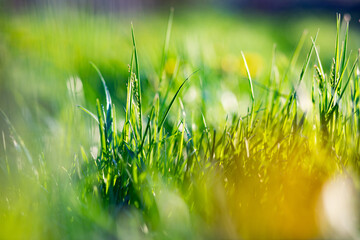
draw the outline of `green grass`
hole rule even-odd
[[[323,227],[321,198],[324,185],[337,175],[347,176],[358,193],[360,148],[359,53],[350,53],[348,23],[342,26],[340,15],[337,17],[333,58],[320,54],[318,41],[321,37],[321,31],[312,38],[304,33],[289,60],[274,47],[268,56],[269,63],[257,55],[236,50],[234,45],[225,50],[202,39],[199,44],[208,44],[207,51],[198,54],[195,49],[200,46],[191,42],[174,50],[170,43],[181,38],[178,34],[186,31],[173,32],[175,19],[171,10],[163,45],[156,56],[142,54],[140,40],[145,41],[143,36],[137,34],[137,25],[128,32],[127,59],[130,63],[127,69],[121,59],[118,63],[121,82],[117,83],[104,59],[108,56],[93,55],[92,63],[78,63],[79,75],[90,76],[94,81],[72,77],[67,81],[68,95],[64,100],[63,90],[49,91],[50,87],[36,85],[30,89],[45,88],[44,92],[37,89],[38,96],[9,94],[23,110],[27,123],[19,132],[7,116],[17,116],[9,106],[2,115],[6,127],[2,128],[1,180],[0,219],[3,223],[0,238],[88,238],[151,239],[286,238],[328,238],[332,228]],[[46,40],[50,62],[44,65],[65,67],[81,60],[67,62],[66,54]],[[225,114],[226,99],[221,90],[240,94],[242,98],[235,97],[239,109]],[[34,126],[40,128],[27,130],[42,133],[43,139],[22,140],[23,131]],[[29,38],[17,39],[28,54],[39,54],[38,50],[25,45]],[[338,233],[340,237],[357,238],[360,230],[356,227],[352,232]],[[44,25],[35,36],[41,38],[49,32]],[[212,59],[211,50],[227,53]],[[91,44],[78,33],[78,43]],[[265,65],[261,74],[256,74],[259,63]],[[47,58],[30,56],[43,64]],[[191,92],[201,96],[192,100]],[[145,38],[149,47],[155,42]],[[10,37],[18,28],[10,28]],[[107,74],[103,74],[102,64],[106,66]],[[49,98],[50,106],[42,106]],[[26,98],[36,99],[28,103]],[[9,75],[18,73],[8,70]],[[14,45],[10,51],[17,52]],[[99,98],[93,105],[96,94]],[[104,51],[106,44],[100,44]],[[333,62],[326,65],[322,61]]]

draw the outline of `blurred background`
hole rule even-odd
[[[301,52],[297,66],[301,66],[307,50],[311,43],[310,36],[315,36],[319,30],[318,42],[321,57],[327,60],[322,63],[327,70],[330,66],[334,47],[336,13],[345,14],[350,21],[350,47],[355,53],[360,41],[359,29],[360,0],[230,0],[218,1],[214,0],[178,1],[156,0],[66,0],[0,0],[0,107],[9,117],[13,124],[23,136],[30,149],[37,155],[48,142],[47,133],[51,136],[59,133],[65,142],[74,125],[69,123],[69,109],[77,116],[76,104],[83,104],[93,111],[95,98],[102,97],[102,87],[95,72],[88,62],[94,62],[102,72],[113,96],[120,109],[124,106],[126,85],[131,52],[130,26],[132,21],[134,25],[139,50],[141,71],[145,102],[150,100],[156,91],[163,86],[158,86],[158,71],[160,67],[163,47],[170,7],[175,7],[175,12],[166,70],[169,78],[174,74],[175,68],[179,68],[179,78],[173,83],[173,90],[188,74],[201,69],[184,92],[184,105],[195,112],[202,112],[214,127],[223,122],[227,113],[235,112],[246,113],[248,104],[247,82],[241,62],[240,52],[244,51],[249,63],[250,70],[256,83],[256,92],[260,97],[263,90],[261,86],[268,77],[274,48],[276,49],[279,71],[287,65],[302,35],[306,33],[305,50]],[[74,138],[77,144],[68,143],[63,145],[73,149],[65,152],[71,154],[93,133],[83,133],[84,138]],[[79,82],[74,99],[72,81]],[[76,128],[78,132],[87,128]],[[123,110],[118,115],[123,118]],[[2,120],[2,128],[7,132]],[[291,81],[286,86],[291,88]],[[298,73],[294,72],[294,80]]]
[[[47,126],[48,131],[57,125],[58,116],[62,109],[67,109],[65,98],[68,90],[66,82],[72,78],[80,78],[84,92],[84,104],[92,110],[93,103],[101,90],[101,85],[89,62],[94,62],[101,70],[117,103],[123,106],[125,99],[125,89],[131,52],[130,25],[133,21],[137,37],[144,88],[147,93],[144,100],[149,100],[158,89],[157,71],[160,67],[163,47],[170,7],[175,7],[175,14],[170,42],[167,70],[170,77],[178,63],[180,76],[184,77],[197,69],[202,69],[184,93],[189,102],[198,101],[198,105],[190,104],[189,108],[199,108],[209,119],[215,125],[224,120],[215,117],[211,111],[220,112],[220,116],[233,111],[246,112],[248,99],[246,89],[247,84],[241,64],[240,52],[244,51],[247,56],[254,80],[260,83],[268,76],[273,51],[276,47],[278,66],[286,66],[304,32],[306,33],[305,49],[311,45],[310,36],[315,36],[319,30],[318,43],[321,47],[320,54],[324,59],[330,59],[323,62],[325,69],[330,67],[334,44],[336,13],[345,14],[350,21],[350,47],[356,52],[360,29],[359,14],[360,0],[316,0],[308,1],[290,0],[286,1],[280,0],[241,0],[212,1],[116,0],[65,1],[25,0],[0,0],[0,70],[1,74],[0,89],[0,108],[4,110],[16,126],[30,135],[28,141],[42,127]],[[258,83],[256,92],[261,95],[262,88]],[[307,52],[303,50],[299,59],[303,59]],[[28,129],[27,125],[33,123],[33,127]],[[180,77],[173,88],[181,81]],[[36,141],[29,142],[36,145]]]
[[[292,11],[307,10],[346,11],[353,14],[359,12],[360,1],[356,0],[275,0],[271,1],[265,0],[225,0],[221,1],[217,0],[186,0],[182,1],[170,0],[109,0],[105,1],[97,0],[78,0],[74,1],[68,0],[6,0],[2,0],[4,6],[8,6],[12,8],[20,8],[34,6],[40,6],[44,4],[69,4],[80,7],[93,7],[100,11],[102,10],[111,11],[123,11],[131,9],[153,9],[173,7],[192,7],[196,6],[201,7],[207,6],[216,7],[221,7],[231,9],[243,9],[267,12],[267,13],[294,10]]]

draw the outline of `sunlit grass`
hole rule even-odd
[[[173,31],[176,21],[171,12],[167,30],[151,39],[137,33],[137,26],[120,34],[115,26],[112,33],[108,32],[102,19],[94,26],[86,22],[87,14],[81,18],[58,22],[60,32],[54,31],[52,21],[41,23],[42,17],[32,19],[30,30],[23,25],[24,19],[14,19],[6,36],[13,40],[8,51],[24,52],[27,58],[44,63],[52,68],[46,75],[52,83],[20,88],[24,96],[13,94],[16,104],[6,108],[14,117],[13,106],[24,104],[22,110],[27,124],[18,128],[3,114],[1,169],[1,219],[3,223],[0,238],[75,238],[200,239],[237,238],[254,239],[263,238],[308,239],[334,237],[355,238],[359,237],[357,206],[359,187],[359,103],[359,61],[356,49],[350,54],[347,26],[337,19],[333,60],[323,56],[318,43],[321,33],[301,36],[292,56],[285,58],[271,42],[265,46],[267,54],[253,50],[242,51],[236,40],[227,39],[223,42],[206,41],[199,31],[187,38],[177,35],[187,31],[180,26],[180,32]],[[37,126],[41,136],[40,140],[27,135],[25,130]],[[253,29],[247,36],[230,32],[243,41],[257,32]],[[63,84],[56,83],[65,70],[72,74],[63,79]],[[96,28],[95,38],[87,39],[88,32]],[[339,193],[344,195],[344,201],[333,200]],[[151,47],[160,38],[164,46]],[[129,39],[125,44],[116,44],[125,36]],[[174,50],[173,41],[181,41]],[[216,40],[227,35],[225,30]],[[120,71],[117,80],[112,74]],[[16,79],[26,76],[22,71]],[[231,20],[225,19],[224,23],[231,25]],[[108,65],[114,65],[119,68],[115,70]],[[82,29],[73,28],[69,22]],[[41,149],[36,152],[31,145]],[[18,74],[8,70],[9,75]]]

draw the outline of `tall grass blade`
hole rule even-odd
[[[200,70],[196,70],[185,79],[176,92],[169,105],[160,123],[158,127],[158,131],[159,131],[164,123],[169,112],[177,96],[184,85],[189,79],[192,76]]]
[[[86,113],[94,119],[97,123],[98,125],[99,123],[99,121],[95,114],[92,113],[92,112],[85,108],[80,105],[77,105],[77,107]]]
[[[101,141],[101,149],[102,155],[107,148],[106,139],[105,128],[103,116],[102,117],[101,105],[99,101],[99,99],[96,100],[97,111],[99,123],[99,129]]]
[[[305,62],[301,71],[298,83],[298,87],[303,79],[305,73],[308,67],[313,50],[318,36],[318,31],[313,41],[313,45],[312,43],[310,50],[308,54]]]
[[[92,65],[92,66],[96,71],[100,78],[103,85],[106,96],[106,110],[111,109],[111,97],[105,81],[100,71],[96,65],[92,62],[89,63]]]
[[[241,50],[241,53],[245,66],[247,74],[249,84],[251,92],[251,96],[252,102],[255,102],[254,92],[253,87],[253,85],[249,69],[247,64],[246,59],[243,52]]]
[[[349,20],[348,22],[346,18],[345,21],[346,19],[346,29],[344,43],[342,52],[341,63],[342,64],[340,68],[340,72],[344,70],[345,66],[344,68],[345,62],[347,50],[348,40],[349,23]]]
[[[292,56],[290,63],[286,71],[282,80],[282,82],[286,82],[288,78],[288,76],[293,68],[294,68],[301,51],[305,42],[308,31],[304,31],[301,36],[299,41]]]
[[[338,80],[338,75],[340,63],[339,55],[340,55],[339,51],[340,39],[340,27],[341,15],[339,14],[337,14],[337,30],[336,34],[335,49],[335,54],[334,58],[335,62],[334,68],[335,66],[334,72],[335,70],[334,79],[334,83],[336,84]]]
[[[140,79],[139,66],[138,55],[136,45],[134,31],[132,23],[131,25],[132,43],[133,43],[134,55],[135,67],[136,65],[135,75],[136,77],[134,82],[136,83],[135,91],[135,95],[139,112],[139,118],[138,122],[139,124],[139,128],[140,140],[142,137],[142,111],[141,92],[141,83]]]

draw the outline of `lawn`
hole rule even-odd
[[[296,239],[359,238],[360,150],[360,99],[359,22],[347,16],[324,13],[302,13],[298,16],[285,15],[275,16],[217,10],[184,9],[146,13],[137,12],[115,13],[92,12],[78,9],[59,9],[44,8],[0,14],[0,128],[1,132],[0,157],[0,239],[199,239]]]

